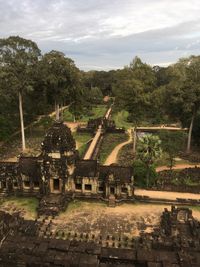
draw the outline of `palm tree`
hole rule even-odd
[[[140,138],[138,143],[137,146],[137,156],[145,165],[147,169],[146,178],[146,186],[149,187],[150,170],[156,159],[160,158],[161,154],[162,154],[161,145],[161,141],[158,136],[152,135],[151,133]]]

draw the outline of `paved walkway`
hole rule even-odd
[[[187,199],[191,199],[200,200],[200,194],[187,193],[177,192],[158,191],[157,191],[141,189],[135,189],[134,194],[138,196],[147,196],[152,198],[161,199],[172,200],[176,200],[178,198]]]
[[[103,131],[102,126],[101,124],[100,124],[96,133],[86,153],[83,159],[86,160],[87,160],[91,159],[97,145],[99,140],[101,137]],[[107,111],[105,117],[107,119],[109,119],[112,109],[112,107],[110,107]]]
[[[112,107],[110,107],[106,113],[105,118],[105,119],[109,119],[110,115],[111,115]]]
[[[88,160],[91,159],[94,152],[96,146],[101,136],[102,132],[102,126],[100,125],[95,135],[95,136],[92,141],[84,157],[84,160]]]
[[[126,141],[122,143],[117,145],[112,151],[111,153],[106,160],[104,164],[105,165],[109,165],[115,163],[117,163],[117,157],[119,152],[122,147],[132,142],[132,136],[130,128],[128,131],[129,137],[130,138]]]

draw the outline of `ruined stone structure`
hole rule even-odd
[[[56,122],[48,131],[41,145],[41,154],[37,157],[32,157],[20,156],[18,162],[0,162],[0,195],[30,195],[43,196],[52,194],[56,195],[64,195],[68,197],[92,197],[108,199],[111,194],[116,198],[128,199],[133,197],[133,184],[132,169],[128,167],[112,166],[100,166],[97,160],[81,160],[77,151],[73,137],[69,128],[61,122]]]
[[[136,239],[132,238],[110,237],[105,242],[101,238],[97,239],[92,237],[90,238],[84,234],[78,237],[77,235],[65,237],[55,237],[51,235],[48,238],[40,235],[40,229],[44,228],[43,222],[39,221],[26,221],[20,218],[0,213],[0,221],[4,221],[4,224],[0,224],[0,266],[3,267],[116,267],[114,266],[123,267],[200,267],[200,223],[193,218],[191,210],[184,208],[178,208],[172,207],[171,211],[165,209],[161,217],[160,225],[152,233],[142,234]],[[48,224],[44,231],[48,232]]]

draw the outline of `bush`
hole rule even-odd
[[[146,187],[146,183],[147,167],[142,161],[138,160],[136,160],[135,162],[134,160],[133,166],[134,174],[135,184],[140,187]],[[150,173],[149,186],[153,186],[155,183],[157,175],[156,171],[154,166],[151,166],[150,171]]]

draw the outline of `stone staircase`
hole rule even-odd
[[[41,216],[41,215],[50,216],[54,216],[58,215],[61,211],[65,210],[67,206],[70,199],[64,195],[60,194],[49,194],[49,195],[42,197],[42,198],[39,203],[38,211],[38,215]]]
[[[115,207],[116,205],[116,199],[114,195],[110,195],[109,197],[108,206],[111,207]]]

